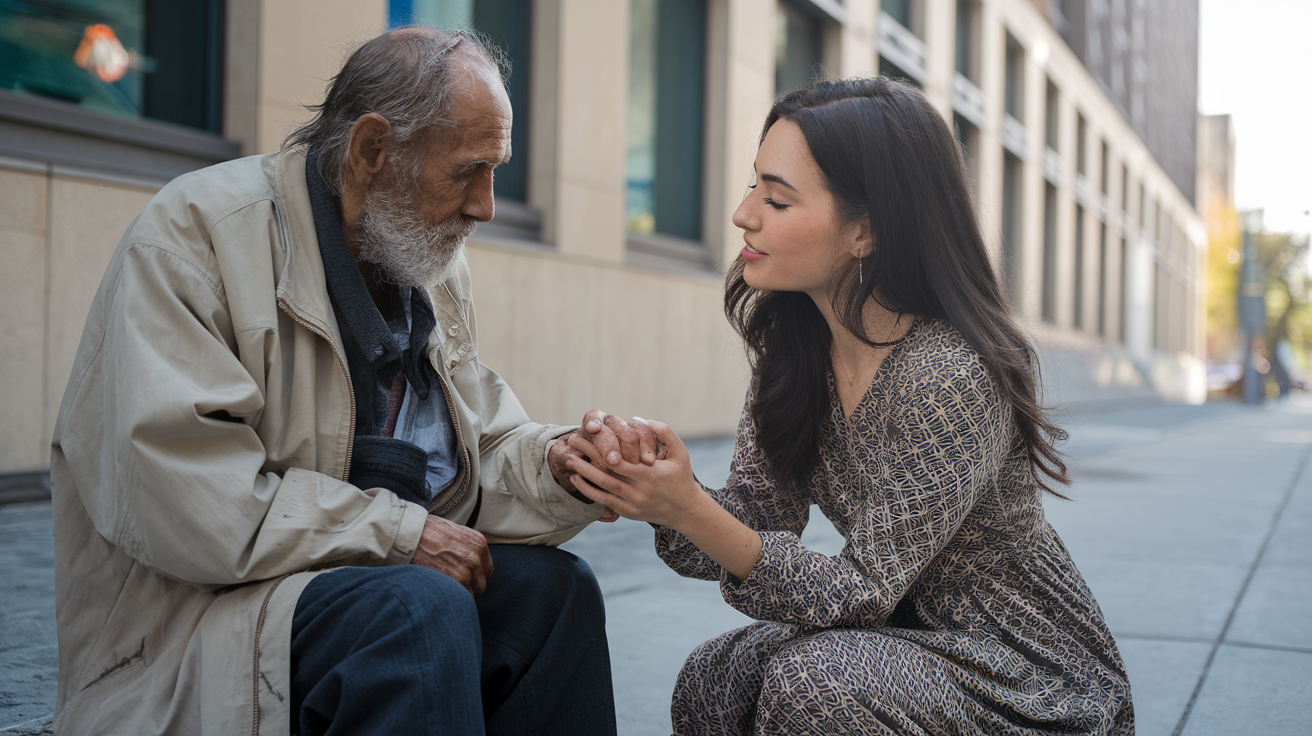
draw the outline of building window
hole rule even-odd
[[[919,87],[923,86],[928,77],[927,66],[927,50],[923,38],[921,0],[881,0],[881,13],[877,27],[877,42],[879,54],[879,73],[884,76],[903,79]]]
[[[506,81],[506,89],[513,111],[511,134],[512,159],[497,169],[494,184],[496,197],[523,202],[527,200],[528,177],[529,69],[529,9],[525,0],[390,0],[389,19],[391,27],[410,24],[420,24],[443,30],[475,29],[483,33],[507,55],[511,68],[510,76]]]
[[[1108,197],[1110,192],[1110,161],[1109,146],[1106,140],[1102,140],[1100,146],[1100,194],[1104,197]]]
[[[1120,289],[1118,324],[1119,328],[1119,337],[1122,344],[1128,344],[1130,304],[1129,279],[1129,250],[1128,239],[1123,236],[1119,239],[1120,261],[1119,283]]]
[[[978,84],[978,41],[979,37],[978,4],[977,0],[956,0],[956,29],[955,33],[956,49],[956,72],[973,83]]]
[[[1109,232],[1107,224],[1103,222],[1100,227],[1097,304],[1097,322],[1096,327],[1098,335],[1106,337],[1107,332],[1107,297],[1108,281],[1107,274],[1110,245],[1109,240]]]
[[[222,0],[101,0],[95,3],[76,0],[44,0],[40,2],[0,2],[0,89],[66,102],[89,110],[127,117],[160,120],[214,133],[220,132]]]
[[[972,189],[978,195],[977,167],[975,159],[978,148],[978,128],[960,114],[954,113],[953,118],[953,128]]]
[[[1020,257],[1022,210],[1023,165],[1021,159],[1009,152],[1005,152],[1004,157],[1002,203],[1002,275],[1006,287],[1014,305],[1017,298],[1017,288],[1020,283]]]
[[[1085,298],[1085,232],[1086,210],[1084,206],[1077,206],[1075,212],[1074,264],[1073,269],[1073,323],[1076,328],[1086,329]]]
[[[879,60],[879,75],[897,79],[901,81],[909,83],[918,88],[922,88],[922,85],[915,75],[909,73],[895,63],[889,60],[886,56],[880,55]]]
[[[904,28],[910,31],[918,37],[923,38],[921,0],[881,0],[880,6],[881,10]]]
[[[1082,176],[1087,176],[1087,148],[1086,144],[1087,132],[1087,122],[1082,114],[1077,113],[1077,129],[1076,152],[1077,173]]]
[[[662,234],[694,241],[701,240],[702,200],[702,156],[704,132],[704,100],[707,8],[704,0],[632,0],[627,145],[627,218],[629,230],[638,235]]]
[[[777,5],[776,40],[775,93],[778,96],[809,84],[822,69],[823,37],[823,21],[817,14],[803,10],[788,0],[780,0]]]
[[[1047,148],[1056,151],[1060,151],[1059,104],[1059,91],[1055,84],[1049,79],[1046,84],[1045,105],[1045,144]]]
[[[1024,120],[1024,91],[1025,51],[1018,41],[1008,32],[1006,36],[1005,80],[1005,112],[1017,121]]]
[[[1155,349],[1160,349],[1164,347],[1161,343],[1163,332],[1160,328],[1160,321],[1165,311],[1163,303],[1164,293],[1163,282],[1165,275],[1159,256],[1153,263],[1153,287],[1151,320],[1150,324],[1151,332],[1150,344]]]
[[[1042,318],[1049,322],[1056,323],[1057,289],[1057,188],[1050,183],[1045,183],[1044,206],[1044,228],[1042,278]]]

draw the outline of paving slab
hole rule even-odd
[[[1136,736],[1172,736],[1205,666],[1212,647],[1210,641],[1190,642],[1137,637],[1122,634],[1117,636],[1117,644],[1126,666],[1135,705],[1136,725]]]
[[[1218,652],[1181,736],[1240,736],[1248,734],[1266,736],[1306,736],[1312,732],[1312,652],[1304,652],[1223,645]]]
[[[1139,637],[1154,636],[1175,639],[1215,640],[1221,633],[1248,572],[1247,566],[1190,564],[1164,562],[1091,559],[1073,552],[1078,567],[1102,608],[1108,625],[1114,633]]]
[[[58,656],[55,642],[53,532],[51,505],[46,501],[0,505],[0,604],[0,691],[0,729],[45,718],[53,711],[58,676]]]

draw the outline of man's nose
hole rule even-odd
[[[493,218],[495,208],[494,199],[493,175],[490,170],[475,178],[466,191],[466,198],[461,211],[464,216],[479,222],[487,222]]]

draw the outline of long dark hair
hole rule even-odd
[[[1054,445],[1067,437],[1049,418],[1037,399],[1038,361],[1033,347],[1016,324],[981,235],[961,153],[943,117],[915,87],[884,77],[815,83],[779,98],[768,115],[761,139],[780,118],[797,123],[836,203],[838,217],[845,223],[868,217],[874,240],[873,254],[863,260],[861,277],[845,278],[833,295],[834,310],[844,327],[865,343],[878,346],[864,331],[863,308],[871,298],[891,312],[947,320],[979,355],[1014,410],[1015,421],[1037,475],[1069,485],[1065,464]],[[749,410],[758,442],[779,481],[788,488],[804,485],[818,462],[823,425],[831,410],[826,378],[833,335],[812,298],[801,292],[759,291],[745,283],[741,257],[727,273],[725,314],[746,343],[753,371],[754,397]],[[1041,477],[1038,485],[1056,493]]]

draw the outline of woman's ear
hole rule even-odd
[[[860,259],[872,254],[874,246],[874,236],[868,218],[862,218],[853,224],[854,230],[851,231],[850,238],[851,252],[854,257]]]

